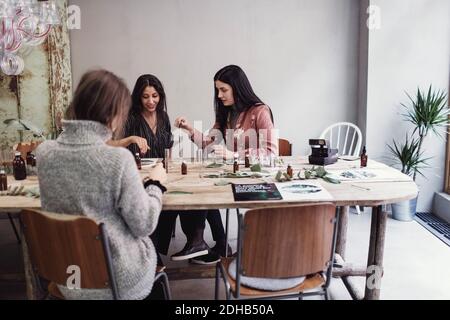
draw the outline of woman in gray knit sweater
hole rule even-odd
[[[152,289],[156,265],[156,253],[149,236],[155,229],[162,206],[162,194],[166,189],[158,182],[166,179],[162,166],[156,166],[145,183],[142,182],[134,159],[127,149],[109,146],[105,143],[117,129],[122,128],[130,107],[130,93],[123,81],[110,72],[103,70],[89,71],[82,77],[66,116],[67,120],[63,122],[63,132],[56,141],[46,141],[37,148],[38,174],[41,193],[42,209],[52,212],[87,216],[99,223],[104,223],[110,239],[113,264],[121,299],[142,299],[148,296]],[[58,287],[67,299],[112,299],[112,292],[108,289],[91,290],[85,289],[77,289],[71,290],[63,286]]]

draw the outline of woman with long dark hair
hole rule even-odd
[[[215,105],[215,123],[209,135],[205,136],[191,125],[185,117],[178,117],[175,122],[176,126],[187,131],[192,141],[200,148],[207,148],[214,151],[216,157],[231,158],[237,153],[241,158],[246,154],[256,154],[262,156],[278,155],[278,140],[274,130],[273,116],[270,108],[255,94],[245,73],[239,66],[229,65],[218,71],[214,77]],[[219,211],[210,209],[207,216],[216,245],[210,254],[193,259],[194,263],[206,264],[217,260],[218,255],[224,255],[226,250],[230,251],[226,245],[225,234]],[[204,223],[198,225],[197,229],[204,227]],[[224,139],[226,146],[219,144]],[[251,139],[252,134],[254,139]]]
[[[170,121],[167,112],[166,94],[162,83],[155,75],[146,74],[139,77],[137,80],[132,93],[132,105],[124,130],[124,139],[110,143],[114,145],[126,147],[134,154],[140,152],[142,157],[149,158],[165,158],[165,149],[170,149],[173,144]],[[158,253],[165,255],[167,254],[171,239],[172,231],[175,225],[177,216],[180,215],[180,220],[183,232],[186,234],[187,242],[192,249],[187,257],[190,258],[207,254],[209,248],[203,240],[203,233],[200,234],[191,227],[203,223],[207,211],[163,211],[160,216],[157,227],[151,237]],[[140,145],[148,145],[147,151],[143,152],[139,143],[126,144],[129,140],[131,136],[133,140],[140,139],[144,140]],[[162,259],[158,254],[158,265],[161,267],[165,266]]]
[[[173,144],[170,121],[167,112],[166,94],[163,86],[160,80],[153,75],[147,74],[140,76],[137,80],[132,93],[132,98],[131,109],[123,131],[123,139],[115,141],[110,141],[111,145],[127,147],[133,154],[139,153],[141,157],[148,158],[163,158],[165,155],[165,149],[170,148]]]

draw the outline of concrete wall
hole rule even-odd
[[[21,141],[35,140],[32,134],[25,132],[21,133],[7,128],[3,122],[6,119],[17,118],[29,121],[48,134],[56,132],[56,115],[63,112],[68,107],[72,92],[72,79],[70,61],[70,47],[66,16],[67,0],[57,0],[62,23],[50,32],[46,41],[42,45],[32,48],[26,56],[19,52],[25,63],[25,68],[22,74],[18,76],[7,76],[0,71],[0,149],[10,148],[15,144]]]
[[[138,0],[127,1],[117,0],[71,0],[70,4],[80,5],[82,16],[81,30],[72,30],[71,35],[73,76],[75,85],[86,70],[95,67],[102,67],[111,70],[124,78],[131,90],[139,74],[150,73],[157,75],[164,84],[167,92],[169,115],[172,121],[179,115],[184,115],[191,119],[204,121],[206,130],[213,124],[213,75],[222,67],[228,64],[238,64],[245,70],[256,92],[273,110],[276,125],[280,130],[280,136],[289,139],[293,144],[294,154],[309,154],[308,139],[319,136],[323,129],[334,122],[347,121],[356,122],[359,6],[357,0],[285,0],[281,1],[265,0],[197,0],[193,1],[173,0],[160,1]]]
[[[386,162],[388,154],[386,144],[391,143],[393,139],[402,140],[405,136],[405,132],[412,127],[402,120],[400,103],[409,103],[405,91],[414,95],[418,87],[425,89],[431,84],[436,88],[447,91],[449,87],[450,53],[450,0],[371,0],[369,4],[379,6],[381,15],[381,28],[369,31],[368,51],[367,106],[367,129],[366,133],[369,157]],[[424,149],[426,156],[434,158],[430,161],[431,168],[425,171],[426,178],[420,177],[416,180],[420,189],[418,209],[426,211],[431,209],[433,196],[435,191],[442,191],[444,182],[445,160],[445,140],[430,136],[424,143]]]

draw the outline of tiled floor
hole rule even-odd
[[[385,253],[384,258],[385,273],[382,281],[381,294],[381,299],[450,299],[450,273],[448,269],[450,262],[450,248],[415,222],[399,222],[389,218],[387,227]],[[370,213],[366,212],[362,215],[350,214],[347,246],[347,260],[360,264],[365,265],[367,257],[368,238],[370,226]],[[20,248],[16,242],[8,221],[0,218],[0,274],[21,273],[22,267]],[[173,299],[214,299],[214,279],[170,281]],[[25,290],[23,281],[0,280],[0,299],[25,299]],[[332,299],[351,299],[340,280],[333,279],[330,292]],[[185,238],[178,224],[176,237],[173,239],[170,250],[170,254],[181,250],[185,242]],[[171,262],[167,257],[163,257],[168,267],[188,265],[187,262]],[[208,227],[204,237],[210,245],[214,245]],[[231,232],[231,246],[235,248],[236,232]],[[230,230],[235,230],[236,222],[235,215],[233,212]],[[359,283],[362,289],[364,285],[363,277]]]

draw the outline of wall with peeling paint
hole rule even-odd
[[[24,56],[25,68],[23,73],[18,76],[8,76],[0,72],[0,149],[9,148],[21,141],[29,141],[35,139],[29,132],[18,132],[7,128],[3,121],[10,118],[16,118],[29,121],[49,134],[57,132],[57,122],[58,114],[63,114],[70,102],[72,91],[69,32],[67,26],[67,0],[57,0],[62,23],[51,31],[45,43],[32,49],[28,55]]]

